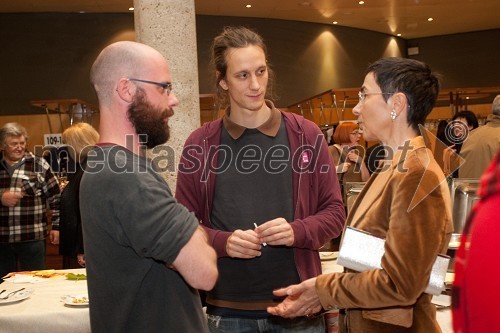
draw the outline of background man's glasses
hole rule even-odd
[[[170,94],[172,90],[172,83],[170,82],[166,82],[166,83],[151,81],[133,78],[129,78],[131,77],[127,78],[129,81],[133,81],[151,84],[156,85],[162,88],[164,93],[166,90],[168,96]]]

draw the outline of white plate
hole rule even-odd
[[[76,307],[84,307],[89,306],[89,299],[87,295],[78,295],[74,296],[68,295],[63,297],[63,301],[66,305]]]
[[[23,300],[28,298],[32,295],[33,291],[34,290],[28,289],[30,290],[23,290],[18,292],[12,296],[7,299],[0,299],[0,305],[9,304],[22,301]],[[6,292],[5,292],[1,295],[5,296],[6,294]]]
[[[338,256],[338,252],[319,252],[320,256],[320,259],[324,261],[337,259]]]
[[[439,295],[434,295],[432,298],[431,302],[436,305],[437,308],[445,308],[451,306],[451,296],[441,294]]]

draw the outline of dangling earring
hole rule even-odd
[[[397,114],[394,109],[390,112],[390,116],[393,121],[396,119],[397,115]]]

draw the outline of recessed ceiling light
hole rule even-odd
[[[134,11],[134,7],[129,7],[128,11],[129,10],[130,11]]]
[[[247,3],[246,8],[250,8],[253,6],[250,4],[248,4]]]
[[[403,35],[400,33],[397,34],[398,38],[399,37]]]
[[[429,22],[433,21],[433,18],[431,17],[427,19]]]
[[[366,2],[363,1],[359,1],[358,4],[362,5]]]
[[[338,25],[338,21],[333,21],[332,23],[336,25],[337,23]]]

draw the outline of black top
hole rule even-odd
[[[365,159],[365,163],[368,169],[370,174],[374,173],[378,169],[378,165],[379,161],[384,159],[387,153],[385,150],[384,146],[378,143],[376,144],[371,146],[366,150]]]
[[[82,165],[76,163],[76,171],[73,173],[68,173],[68,182],[61,194],[60,213],[60,224],[59,228],[60,234],[60,242],[59,251],[61,255],[70,256],[74,257],[78,254],[83,254],[84,252],[82,231],[80,211],[79,198],[80,181],[84,172],[86,161],[82,161]]]

